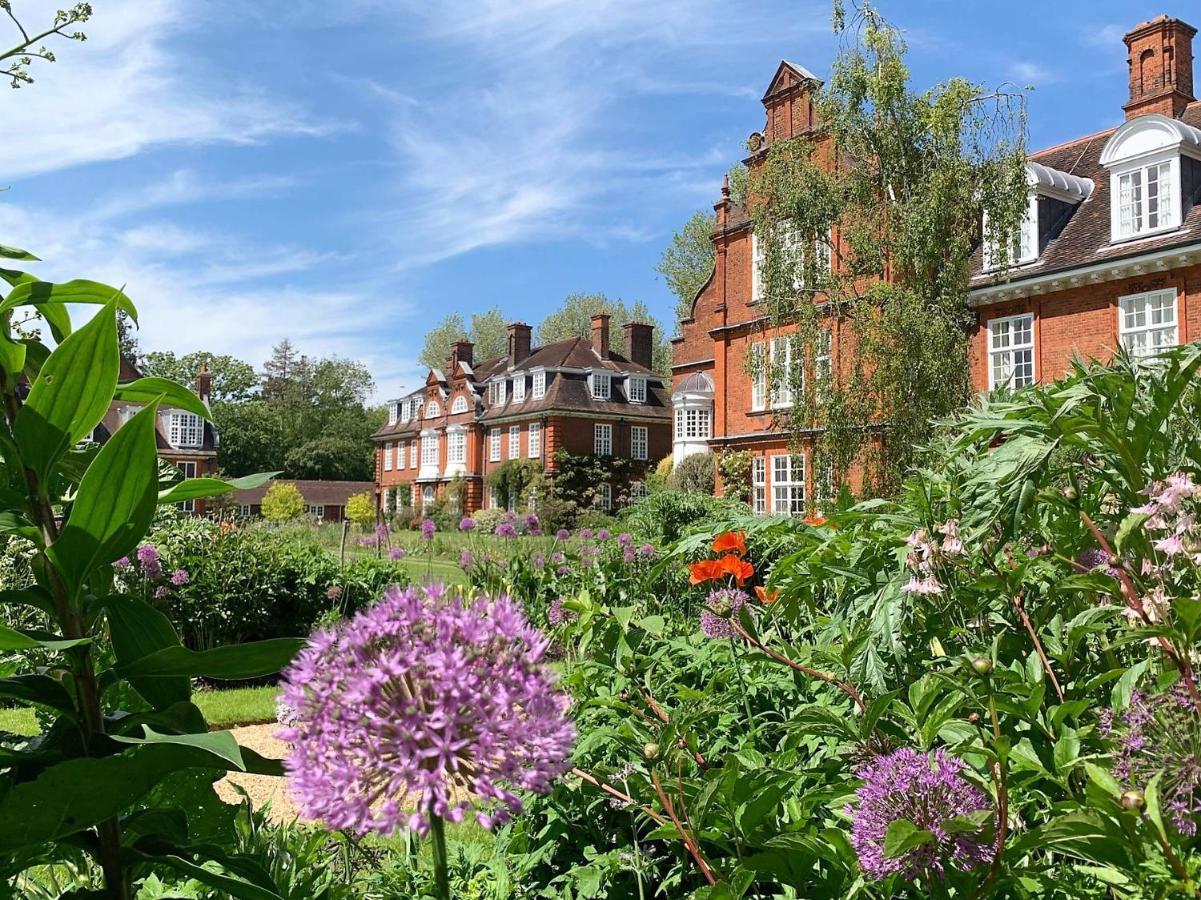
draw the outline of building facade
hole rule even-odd
[[[373,495],[376,487],[373,482],[322,480],[302,480],[278,479],[279,482],[294,485],[304,500],[307,518],[319,524],[342,522],[346,517],[346,507],[351,497],[360,494]],[[275,479],[256,488],[236,490],[233,495],[236,514],[241,518],[257,518],[261,516],[263,498]]]
[[[1124,38],[1129,66],[1129,89],[1123,125],[1029,155],[1029,211],[1017,233],[1004,236],[1007,252],[998,252],[996,236],[987,235],[976,254],[969,301],[977,310],[977,325],[971,337],[969,364],[973,386],[980,391],[1054,381],[1066,373],[1075,357],[1108,360],[1120,346],[1140,355],[1201,337],[1201,104],[1193,97],[1192,26],[1162,15],[1135,27]],[[776,411],[791,404],[788,386],[771,385],[770,372],[793,365],[787,327],[771,329],[760,304],[759,249],[748,212],[731,201],[727,183],[716,206],[715,266],[673,342],[673,453],[677,460],[694,453],[744,449],[753,455],[751,501],[755,512],[798,514],[834,493],[830,473],[814,472],[812,446],[817,434],[786,435]],[[815,153],[830,153],[815,127],[812,96],[820,81],[798,64],[782,62],[762,100],[767,114],[764,130],[751,135],[748,166],[755,167],[771,142],[805,134],[816,137]],[[848,368],[855,338],[844,321],[829,315],[809,358],[794,363],[805,367],[804,377],[840,377]],[[839,236],[835,227],[824,252],[826,260],[838,258]],[[857,472],[850,472],[849,487],[858,489]]]
[[[544,473],[555,474],[557,453],[632,459],[632,475],[626,483],[611,482],[598,485],[599,506],[610,509],[641,492],[646,469],[671,451],[669,393],[663,379],[652,370],[653,327],[639,323],[625,324],[623,353],[611,348],[609,315],[593,316],[590,339],[573,338],[534,348],[529,324],[510,324],[506,355],[476,363],[470,341],[452,343],[445,370],[429,370],[423,387],[388,404],[389,421],[375,434],[377,499],[384,515],[408,507],[418,510],[447,497],[450,484],[462,483],[462,513],[484,508],[512,508],[517,498],[495,496],[487,476],[512,460],[533,460]]]

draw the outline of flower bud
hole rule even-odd
[[[645,760],[652,761],[658,758],[660,754],[660,748],[658,744],[652,742],[644,745],[643,749],[643,753]]]
[[[977,724],[980,722],[981,718],[980,714],[976,712],[972,712],[968,717],[969,723],[973,724]]]
[[[993,669],[993,664],[991,660],[985,657],[976,657],[971,662],[971,667],[978,675],[985,676],[990,674]]]
[[[1135,811],[1140,811],[1145,805],[1145,799],[1143,793],[1138,790],[1128,790],[1121,795],[1120,802],[1124,809]]]
[[[1078,495],[1077,491],[1074,486],[1069,485],[1062,489],[1062,494],[1067,501],[1073,502],[1077,499]]]

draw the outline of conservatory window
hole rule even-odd
[[[1122,346],[1138,358],[1150,357],[1169,347],[1179,344],[1177,316],[1176,290],[1173,288],[1126,296],[1119,299],[1119,332]]]
[[[772,485],[773,513],[792,516],[803,515],[805,511],[805,486],[804,459],[802,455],[785,454],[772,456]]]
[[[989,379],[990,389],[1001,387],[1019,388],[1035,383],[1034,356],[1033,317],[1031,313],[990,320],[988,324],[989,354]]]

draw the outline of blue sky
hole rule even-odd
[[[510,318],[536,323],[571,291],[595,291],[646,303],[666,322],[674,301],[654,269],[664,244],[693,210],[712,206],[724,171],[741,157],[746,135],[763,125],[760,98],[780,58],[795,59],[821,76],[835,53],[827,0],[722,0],[333,0],[96,0],[87,43],[55,45],[59,63],[36,67],[33,87],[0,93],[7,134],[0,175],[0,242],[26,247],[45,259],[36,269],[43,278],[93,277],[124,286],[142,310],[143,348],[232,353],[259,365],[275,342],[287,336],[305,353],[354,356],[371,366],[380,397],[394,396],[420,377],[414,362],[424,331],[447,312],[502,307]],[[1042,147],[1120,122],[1125,94],[1124,30],[1144,18],[1189,10],[1110,0],[998,3],[966,0],[881,0],[883,12],[908,33],[915,84],[924,86],[956,74],[991,85],[1007,81],[1036,87],[1030,98],[1031,146]],[[13,0],[16,10],[36,25],[64,1]]]

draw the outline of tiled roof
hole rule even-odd
[[[1028,278],[1169,248],[1201,243],[1201,203],[1194,203],[1179,229],[1145,239],[1111,243],[1111,195],[1109,171],[1100,161],[1102,150],[1117,127],[1031,154],[1030,160],[1073,175],[1091,179],[1095,186],[1090,198],[1075,206],[1061,232],[1049,241],[1034,263],[1014,267],[1001,274],[982,273],[981,250],[977,248],[973,261],[973,288],[1004,282],[1019,282]],[[1183,113],[1180,120],[1195,127],[1201,127],[1201,102],[1193,102]]]
[[[612,384],[612,399],[606,401],[592,398],[586,376],[559,373],[550,380],[545,396],[534,401],[528,395],[524,401],[514,402],[510,394],[505,404],[497,406],[487,406],[480,421],[492,421],[519,416],[523,417],[556,412],[637,418],[669,419],[671,414],[670,394],[666,388],[648,384],[646,403],[627,403],[619,396],[619,384]]]
[[[375,487],[373,482],[322,480],[296,480],[278,479],[280,483],[294,484],[300,492],[306,503],[316,505],[345,505],[350,496],[361,493],[372,493]],[[241,505],[260,505],[267,490],[274,480],[253,489],[236,490],[233,495],[235,502]]]

